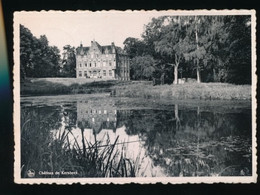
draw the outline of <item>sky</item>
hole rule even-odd
[[[19,16],[19,23],[30,29],[33,35],[39,38],[42,34],[46,35],[50,46],[56,45],[61,50],[64,46],[68,44],[75,47],[78,47],[82,41],[83,46],[89,46],[92,40],[96,41],[101,45],[108,45],[114,42],[116,46],[119,46],[123,48],[123,42],[128,37],[140,38],[144,30],[144,25],[149,23],[153,17],[158,17],[162,15],[169,15],[169,13],[163,12],[154,12],[134,11],[122,12],[118,11],[94,12],[88,11],[84,12],[21,12]]]
[[[153,17],[158,17],[164,15],[192,15],[196,14],[209,15],[217,15],[238,14],[237,10],[227,11],[212,10],[190,11],[178,11],[174,10],[162,11],[117,11],[114,10],[110,11],[99,11],[95,12],[87,11],[69,11],[65,12],[57,11],[44,11],[36,12],[30,11],[28,12],[24,11],[15,13],[15,22],[24,26],[31,30],[32,34],[38,38],[42,35],[46,35],[49,41],[49,45],[58,47],[62,51],[63,46],[68,44],[77,48],[81,43],[85,46],[89,46],[92,40],[96,41],[101,45],[110,45],[112,41],[117,46],[123,47],[123,42],[128,37],[141,38],[141,35],[144,31],[144,25],[149,23]],[[248,14],[247,10],[239,11],[239,14]],[[17,24],[16,28],[18,28]]]

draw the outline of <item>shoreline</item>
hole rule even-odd
[[[23,98],[21,100],[22,106],[40,106],[38,105],[47,106],[55,106],[65,104],[71,104],[87,100],[99,102],[100,101],[104,102],[112,98],[118,110],[142,110],[146,109],[159,110],[174,110],[176,105],[182,110],[195,110],[199,108],[201,111],[210,112],[213,110],[217,113],[238,113],[242,111],[246,111],[251,112],[252,106],[251,101],[245,100],[191,100],[174,100],[169,98],[153,99],[138,98],[120,97],[112,97],[108,94],[104,96],[99,94],[78,94],[74,95],[70,95],[48,96],[34,96]]]
[[[154,99],[169,98],[175,100],[208,100],[212,101],[219,100],[246,100],[251,101],[251,85],[236,85],[225,83],[187,83],[175,85],[171,84],[159,85],[153,86],[151,81],[120,81],[116,80],[88,82],[83,84],[75,83],[68,85],[68,83],[64,84],[58,83],[49,79],[43,80],[45,79],[34,79],[34,82],[28,81],[23,82],[25,83],[21,83],[21,97],[45,96],[72,95],[95,94],[109,94],[116,97],[143,98],[150,99],[150,98]]]

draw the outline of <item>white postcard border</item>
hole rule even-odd
[[[20,73],[19,66],[20,62],[19,45],[20,45],[19,38],[19,31],[20,17],[26,14],[56,13],[61,14],[72,14],[76,12],[91,14],[96,13],[91,11],[39,11],[41,12],[33,11],[22,11],[14,13],[14,46],[13,48],[14,52],[13,85],[14,103],[13,112],[14,138],[15,142],[14,153],[15,160],[14,165],[14,182],[20,184],[71,184],[75,183],[88,184],[125,184],[129,183],[148,184],[162,183],[165,184],[202,183],[257,183],[257,153],[256,149],[257,145],[256,136],[256,110],[257,106],[256,93],[257,88],[256,61],[256,14],[255,10],[190,10],[192,11],[184,10],[164,10],[163,12],[167,15],[192,15],[251,15],[251,30],[252,49],[251,53],[252,61],[252,147],[252,176],[220,177],[162,177],[150,178],[152,177],[144,178],[21,178],[20,169],[20,161],[21,163],[20,154],[21,150],[20,149]],[[155,10],[145,11],[146,10],[134,11],[130,10],[122,11],[110,10],[112,11],[96,11],[99,13],[118,13],[153,12],[159,12]]]

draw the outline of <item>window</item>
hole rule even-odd
[[[79,71],[79,77],[82,77],[82,71]]]
[[[87,71],[84,71],[84,75],[86,78],[87,74]]]
[[[89,67],[91,67],[91,63],[90,62]]]
[[[85,67],[87,67],[87,63],[85,63]]]
[[[109,76],[112,76],[112,70],[109,70]]]
[[[94,64],[96,68],[96,61]]]
[[[81,62],[80,65],[79,63],[80,67],[82,67]]]
[[[112,66],[112,64],[110,60],[109,62],[109,66]]]
[[[106,70],[103,70],[103,76],[106,76]]]

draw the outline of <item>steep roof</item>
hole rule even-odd
[[[113,46],[115,49],[116,53],[121,54],[125,54],[122,48],[121,48],[117,46],[113,45],[113,43],[110,45],[101,46],[98,42],[95,41],[94,43],[95,43],[101,52],[102,54],[106,54],[105,53],[106,50],[108,54],[112,54],[113,52]],[[86,55],[88,52],[90,48],[91,47],[83,47],[82,45],[76,48],[76,55]]]
[[[76,50],[76,55],[86,55],[89,50],[89,47],[77,47]]]

